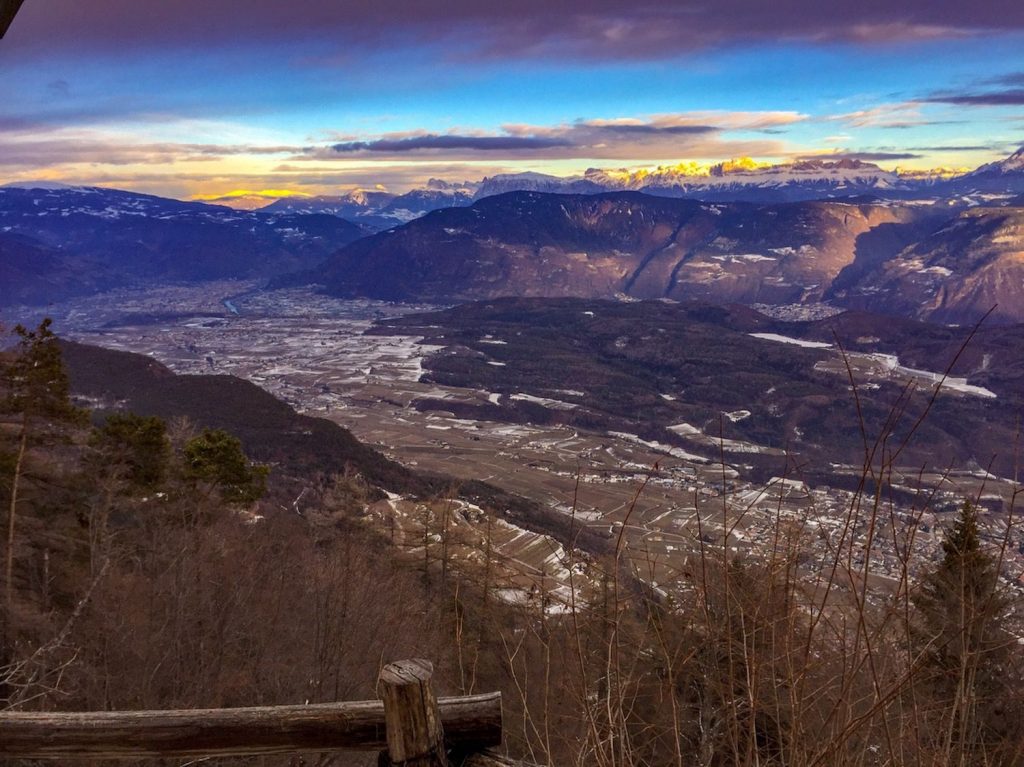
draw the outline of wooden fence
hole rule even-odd
[[[433,668],[429,661],[415,659],[388,664],[379,675],[380,700],[309,705],[198,710],[74,713],[0,712],[0,756],[28,758],[120,758],[232,756],[344,750],[381,751],[380,764],[414,767],[446,767],[451,762],[477,766],[518,764],[486,750],[501,743],[502,734],[501,694],[496,693],[436,699],[431,684]]]

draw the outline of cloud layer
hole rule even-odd
[[[494,133],[455,131],[443,134],[422,132],[384,134],[370,138],[350,137],[326,147],[312,148],[306,154],[321,160],[348,157],[399,158],[415,156],[469,159],[484,155],[523,159],[578,159],[653,160],[687,157],[717,158],[736,155],[778,155],[786,152],[784,144],[776,139],[752,138],[754,134],[776,135],[787,127],[808,119],[798,112],[696,112],[652,116],[647,118],[592,119],[551,126],[511,124]]]
[[[153,3],[134,0],[51,0],[26,4],[9,36],[12,44],[54,47],[185,46],[317,38],[334,41],[339,49],[379,45],[383,39],[414,38],[424,42],[455,42],[464,54],[497,57],[594,58],[659,58],[685,51],[743,42],[787,40],[819,42],[840,41],[865,45],[911,40],[928,40],[1024,29],[1024,4],[1014,2],[952,3],[929,0],[867,0],[824,3],[805,0],[715,0],[637,0],[627,4],[617,0],[522,0],[512,3],[448,0],[442,3],[419,0],[351,0],[345,3],[313,0],[282,3],[277,0],[179,0],[173,3]]]

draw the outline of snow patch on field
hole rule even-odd
[[[540,405],[551,409],[560,410],[567,410],[576,409],[579,405],[559,400],[541,397],[521,393],[511,394],[510,399],[514,400],[525,401]]]
[[[680,448],[655,441],[644,440],[637,435],[623,432],[609,431],[608,434],[633,443],[642,445],[649,448],[654,451],[664,453],[676,458],[699,462],[706,463],[707,459],[702,456],[692,454]]]
[[[732,262],[733,261],[762,262],[765,261],[775,261],[778,259],[758,254],[727,254],[725,255],[716,255],[711,257],[716,260]]]
[[[753,414],[748,410],[735,410],[737,411],[726,412],[722,414],[731,421],[735,423],[751,416]]]
[[[806,348],[814,348],[823,349],[832,348],[832,344],[823,342],[809,341],[772,333],[749,333],[750,336],[760,339],[800,346]]]
[[[988,398],[996,398],[997,394],[986,388],[969,384],[966,378],[958,377],[946,377],[941,373],[910,368],[900,364],[897,356],[886,354],[877,353],[866,356],[882,365],[885,370],[893,373],[900,374],[932,384],[941,384],[942,390],[948,390]]]

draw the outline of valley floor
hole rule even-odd
[[[790,461],[778,449],[778,477],[767,483],[754,481],[740,451],[729,455],[727,465],[621,432],[591,433],[571,428],[461,419],[436,407],[422,412],[414,406],[418,400],[484,404],[506,394],[420,382],[423,358],[438,348],[422,345],[418,337],[363,335],[379,319],[436,307],[332,299],[306,290],[261,292],[252,284],[229,282],[157,290],[121,291],[47,308],[60,334],[87,343],[151,355],[178,373],[230,374],[249,379],[306,414],[332,419],[403,465],[467,480],[478,479],[541,502],[554,514],[571,515],[614,543],[621,532],[637,570],[653,587],[671,589],[703,543],[727,548],[756,555],[766,547],[779,519],[788,520],[824,559],[841,534],[840,525],[857,498],[847,490],[804,483]],[[568,563],[563,549],[547,537],[525,539],[512,529],[494,540],[510,569],[510,602],[537,584],[564,602]],[[870,556],[875,579],[897,578],[900,566],[894,551],[913,533],[917,547],[934,556],[941,537],[935,513],[918,514],[909,506],[890,515],[903,526],[876,538],[869,554],[863,547],[871,510],[855,515],[853,557]],[[1011,482],[968,472],[920,475],[919,470],[896,480],[910,491],[949,501],[980,494],[1009,498],[1015,489]],[[394,498],[372,510],[377,518],[412,542],[425,536],[414,507]],[[1003,514],[987,515],[988,536],[997,541],[1005,529]],[[1009,571],[1020,572],[1024,563],[1024,545],[1013,541]],[[835,476],[857,476],[861,467],[832,466]],[[752,445],[747,449],[772,454],[771,448]]]

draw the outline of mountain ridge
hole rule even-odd
[[[1022,262],[1020,243],[1024,240],[1024,210],[1013,207],[913,206],[855,199],[771,204],[702,202],[628,192],[582,195],[513,192],[481,199],[469,207],[437,211],[397,229],[359,240],[341,249],[318,269],[290,279],[323,284],[330,295],[391,300],[449,302],[516,296],[705,300],[720,303],[810,304],[824,302],[949,322],[972,322],[999,303],[995,318],[1009,323],[1024,320],[1020,285],[1015,281]],[[907,285],[915,285],[916,299],[906,301]]]
[[[306,216],[240,211],[225,207],[95,187],[46,188],[0,187],[0,274],[5,278],[0,289],[0,306],[15,303],[44,303],[72,296],[149,281],[200,281],[209,279],[266,277],[312,266],[343,245],[367,234],[367,230],[337,217],[322,215]],[[37,255],[26,261],[29,249]]]

